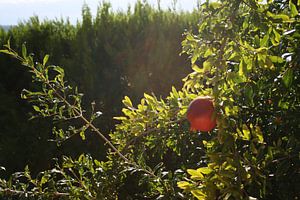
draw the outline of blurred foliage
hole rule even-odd
[[[299,68],[300,64],[299,19],[299,1],[286,1],[224,0],[202,3],[199,7],[198,15],[199,19],[198,30],[185,31],[185,38],[182,43],[183,53],[190,57],[192,70],[184,79],[182,89],[172,88],[170,93],[165,97],[145,92],[139,103],[127,96],[123,98],[123,114],[113,119],[121,121],[110,134],[109,139],[101,133],[97,126],[98,109],[92,104],[90,109],[80,101],[82,95],[75,89],[69,89],[62,86],[65,82],[62,78],[65,72],[61,67],[43,64],[47,56],[42,57],[43,62],[33,62],[33,56],[28,54],[24,45],[21,56],[8,45],[1,51],[16,58],[31,71],[32,79],[36,84],[36,90],[28,91],[23,98],[31,96],[36,98],[29,99],[33,106],[35,116],[41,115],[52,116],[54,121],[61,120],[60,129],[55,129],[57,143],[62,140],[71,141],[67,131],[72,127],[72,120],[80,120],[82,125],[72,130],[84,140],[89,140],[86,136],[88,130],[103,139],[109,146],[106,159],[101,162],[84,153],[76,159],[64,156],[62,160],[57,160],[51,170],[44,171],[32,177],[27,166],[24,171],[13,174],[10,179],[1,179],[0,191],[3,197],[19,197],[71,199],[256,199],[299,199],[300,175],[299,135],[300,113]],[[188,105],[195,97],[209,94],[214,100],[218,125],[212,132],[191,132],[185,116]],[[46,78],[39,79],[39,73],[47,70],[52,71]],[[33,101],[42,94],[37,91],[42,91],[45,100]],[[51,110],[56,103],[61,104]],[[58,108],[64,105],[63,112]],[[50,89],[46,85],[54,85]],[[61,103],[61,99],[69,99]]]

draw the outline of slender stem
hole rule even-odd
[[[92,123],[83,116],[81,112],[76,109],[74,109],[74,110],[79,117],[89,126],[106,142],[113,150],[115,152],[121,157],[124,161],[129,162],[129,160],[113,145],[110,141],[110,140],[105,137]],[[56,90],[43,75],[43,74],[40,73],[40,74],[43,78],[45,82],[54,92],[67,106],[72,107],[73,107],[64,97],[59,94]],[[37,73],[39,73],[38,71]]]
[[[148,171],[150,170],[145,169],[134,162],[129,161],[110,141],[110,140],[101,133],[92,123],[92,122],[82,115],[82,112],[75,107],[74,111],[76,115],[84,121],[88,127],[89,127],[96,132],[98,136],[104,140],[120,158],[124,160],[127,164],[131,165],[155,178],[157,178],[158,181],[162,186],[165,191],[168,192],[168,189],[164,183],[164,181],[159,176],[155,175],[153,171]],[[8,50],[12,52],[14,57],[22,62],[22,64],[30,68],[36,74],[40,76],[42,80],[40,81],[46,84],[53,90],[55,95],[60,99],[62,100],[64,104],[71,108],[74,108],[74,105],[70,105],[72,104],[63,96],[58,92],[44,75],[44,74],[40,72],[33,66],[28,63],[25,59],[20,56],[14,51],[12,49],[8,48]],[[1,189],[0,187],[0,192],[4,192],[12,194],[31,194],[33,195],[37,193],[32,192],[25,192],[16,190],[6,189]],[[67,193],[60,193],[56,192],[51,195],[55,197],[65,196],[69,196],[69,194]],[[148,131],[140,135],[144,136],[155,130],[156,129],[152,129]],[[43,192],[39,192],[38,194],[42,195],[46,195],[47,194]],[[177,121],[172,122],[173,123]],[[182,120],[177,120],[180,121]]]
[[[28,67],[32,70],[34,71],[34,73],[39,75],[43,80],[43,82],[47,84],[54,92],[57,96],[59,98],[69,107],[74,107],[60,94],[57,91],[51,84],[48,79],[44,76],[44,74],[36,70],[36,69],[34,66],[28,65],[27,60],[18,55],[19,54],[12,49],[10,48],[7,49],[12,52],[14,57],[22,62],[22,64]],[[74,109],[74,110],[79,117],[87,124],[104,140],[113,150],[116,153],[126,162],[130,163],[128,159],[111,143],[109,139],[104,136],[92,123],[83,116],[81,112],[76,109]]]

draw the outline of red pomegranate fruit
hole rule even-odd
[[[188,108],[187,113],[187,118],[190,123],[191,132],[192,131],[201,131],[205,132],[210,131],[216,126],[216,118],[214,114],[215,110],[213,103],[213,99],[212,98],[208,96],[203,96],[205,97],[198,97],[191,102]]]

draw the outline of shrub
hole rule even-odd
[[[24,91],[23,97],[34,103],[34,111],[43,116],[54,116],[55,120],[61,121],[82,119],[83,126],[66,130],[60,126],[54,130],[59,140],[64,140],[73,134],[79,134],[85,140],[85,130],[90,129],[106,141],[110,149],[107,155],[108,161],[99,162],[86,155],[81,155],[77,161],[67,157],[53,169],[42,173],[33,180],[27,169],[22,173],[16,173],[9,181],[1,180],[0,188],[3,194],[15,194],[44,196],[51,195],[73,199],[191,199],[195,198],[200,199],[299,199],[299,193],[299,116],[300,99],[299,82],[299,15],[298,10],[299,2],[287,1],[276,1],[260,2],[252,0],[244,1],[225,1],[219,2],[205,3],[201,5],[198,32],[186,32],[182,51],[190,55],[193,72],[184,79],[184,87],[178,91],[174,87],[167,98],[159,98],[154,95],[145,94],[140,103],[136,107],[126,95],[123,101],[124,107],[122,111],[125,115],[114,118],[122,122],[116,126],[116,131],[110,134],[110,141],[92,124],[99,114],[91,104],[92,115],[88,116],[81,107],[81,95],[77,90],[65,84],[63,70],[56,66],[47,66],[47,57],[40,63],[35,64],[24,48],[21,57],[8,46],[2,52],[10,54],[21,61],[33,74],[33,80],[41,83],[41,90],[37,92]],[[186,117],[187,106],[196,97],[210,95],[214,100],[218,125],[210,132],[191,132]]]

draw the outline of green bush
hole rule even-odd
[[[101,117],[95,123],[106,135],[114,129],[114,125],[118,122],[112,118],[121,114],[122,100],[125,95],[129,95],[134,103],[138,102],[146,90],[149,94],[153,92],[160,96],[166,96],[173,84],[177,89],[182,86],[181,78],[191,71],[189,68],[185,67],[189,62],[186,56],[178,56],[181,50],[182,32],[196,26],[198,13],[176,12],[172,10],[157,10],[144,1],[136,3],[130,10],[122,12],[112,12],[109,3],[101,3],[94,18],[86,4],[82,10],[82,20],[75,25],[70,24],[69,20],[48,20],[42,21],[36,16],[31,18],[27,21],[14,26],[8,32],[0,31],[0,44],[1,48],[10,38],[12,47],[21,52],[22,44],[26,42],[27,52],[34,52],[34,59],[42,60],[46,53],[51,57],[49,63],[62,66],[70,83],[77,86],[80,91],[86,91],[83,100],[83,107],[89,106],[94,101],[98,110],[103,111]],[[22,170],[27,163],[34,173],[51,166],[51,158],[66,154],[74,158],[78,157],[82,152],[89,152],[93,157],[101,160],[105,158],[107,150],[99,139],[92,134],[87,134],[87,140],[81,142],[80,137],[76,136],[56,147],[55,143],[47,141],[53,139],[51,132],[52,122],[47,119],[40,119],[28,120],[31,116],[32,111],[28,102],[20,99],[20,93],[23,88],[33,89],[37,87],[31,80],[30,76],[24,69],[20,68],[18,63],[7,56],[0,56],[0,70],[4,72],[0,76],[1,103],[0,110],[2,114],[0,122],[3,127],[0,131],[0,163],[7,168],[7,174]],[[161,76],[162,72],[168,74],[168,78]],[[23,141],[26,134],[26,142]]]
[[[76,160],[66,157],[52,169],[41,173],[35,178],[31,177],[29,171],[14,174],[10,180],[1,179],[0,186],[3,196],[22,195],[44,198],[89,199],[256,199],[299,199],[300,162],[299,157],[299,109],[300,105],[299,86],[299,43],[299,2],[287,1],[271,1],[263,2],[251,0],[243,1],[224,1],[201,4],[198,31],[186,32],[182,51],[190,56],[193,72],[187,75],[182,90],[177,90],[173,87],[166,99],[145,93],[139,104],[135,106],[127,95],[123,101],[123,115],[114,118],[121,121],[107,139],[93,124],[101,114],[91,104],[90,113],[81,108],[81,95],[76,88],[66,85],[63,69],[57,66],[47,65],[47,55],[42,63],[35,63],[24,47],[20,57],[8,44],[3,52],[11,55],[16,58],[31,71],[34,81],[42,87],[36,91],[25,91],[22,97],[32,102],[37,115],[54,116],[55,122],[69,122],[80,120],[83,126],[75,127],[67,123],[62,127],[56,126],[55,132],[58,140],[65,140],[74,134],[78,134],[84,139],[88,128],[106,142],[110,150],[107,154],[107,161],[101,162],[84,153]],[[209,95],[214,99],[218,125],[212,132],[191,132],[185,116],[188,105],[195,97]]]

